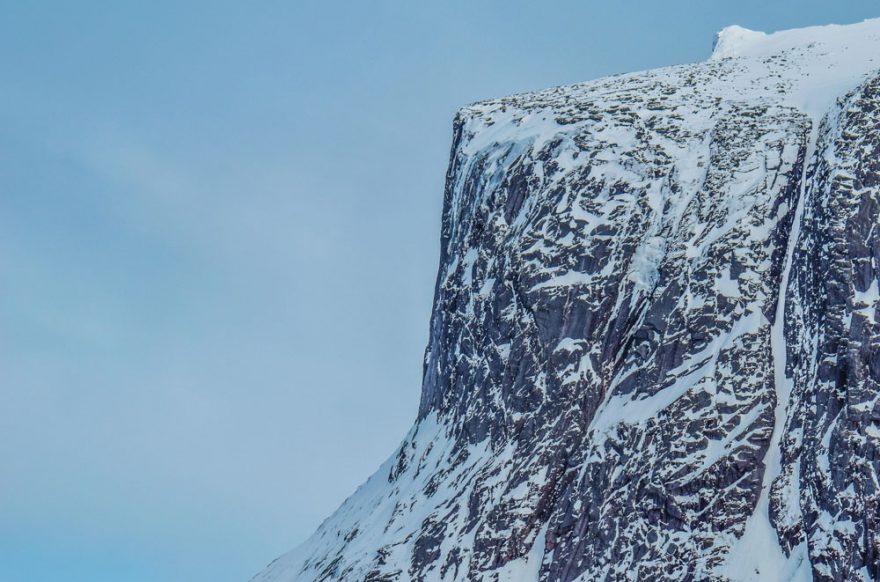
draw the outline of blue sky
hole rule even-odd
[[[0,1],[0,526],[0,581],[242,581],[304,538],[392,452],[415,417],[437,259],[442,190],[453,116],[458,107],[479,99],[708,57],[715,31],[728,24],[770,30],[880,16],[872,2],[562,2],[482,1],[460,2],[25,2]]]

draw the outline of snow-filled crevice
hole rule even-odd
[[[734,582],[760,582],[766,580],[785,582],[807,582],[813,580],[807,545],[804,541],[787,553],[780,544],[778,534],[772,522],[770,512],[770,497],[772,484],[782,473],[782,443],[789,414],[794,380],[787,372],[788,350],[785,329],[787,300],[795,250],[799,242],[811,164],[816,152],[820,123],[814,119],[806,149],[795,210],[787,240],[774,319],[771,330],[771,341],[775,398],[773,431],[763,460],[764,470],[758,501],[754,511],[747,521],[743,535],[734,542],[724,564],[718,572]]]

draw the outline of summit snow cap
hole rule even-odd
[[[748,47],[765,38],[768,34],[758,31],[754,31],[737,25],[733,25],[724,28],[716,34],[711,60],[716,60],[724,58],[740,56],[740,54],[744,48]]]
[[[732,59],[740,61],[735,67],[740,70],[739,82],[754,98],[763,92],[767,99],[791,105],[810,115],[818,126],[822,117],[838,98],[844,96],[880,68],[880,19],[870,19],[857,24],[817,26],[766,33],[749,30],[740,26],[728,26],[718,33],[710,62],[717,62]],[[727,96],[740,92],[732,86],[738,82],[732,82]],[[768,77],[758,80],[755,75],[767,75],[770,69],[775,71]]]

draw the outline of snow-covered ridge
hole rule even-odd
[[[657,78],[692,68],[717,71],[719,79],[706,79],[705,91],[713,92],[723,99],[763,99],[796,107],[808,114],[818,123],[837,99],[844,96],[880,68],[880,17],[855,24],[818,26],[767,33],[750,30],[736,25],[727,27],[717,34],[713,52],[707,62],[693,65],[681,65],[605,78],[576,85],[559,87],[482,102],[465,108],[464,112],[477,112],[518,103],[534,106],[543,102],[576,99],[580,96],[600,94],[624,87],[626,80]],[[496,127],[481,138],[483,142],[499,132]],[[530,125],[539,128],[534,119],[530,124],[522,124],[522,130],[528,131]]]
[[[845,25],[824,25],[779,31],[769,34],[759,31],[755,31],[736,25],[728,26],[717,33],[715,46],[711,56],[712,60],[735,57],[765,57],[795,49],[811,48],[812,43],[825,45],[829,50],[847,52],[851,50],[859,51],[876,39],[879,18],[865,20],[861,23]]]
[[[303,546],[272,564],[257,580],[401,582],[420,581],[763,580],[790,577],[835,581],[880,579],[877,460],[880,456],[880,365],[876,307],[880,276],[880,148],[880,19],[845,27],[817,27],[765,35],[733,26],[721,32],[710,60],[481,102],[463,109],[457,118],[444,202],[441,254],[418,421],[395,454]]]
[[[848,25],[828,25],[781,31],[770,34],[753,31],[737,26],[728,27],[719,32],[711,60],[730,58],[762,60],[778,58],[791,60],[786,77],[797,80],[786,93],[786,99],[815,116],[821,117],[836,99],[843,96],[863,79],[865,74],[880,68],[880,19],[871,19],[860,23]]]
[[[723,29],[717,33],[714,47],[712,55],[710,59],[715,60],[719,59],[739,56],[747,49],[759,43],[767,37],[766,33],[747,29],[737,25],[733,25]]]

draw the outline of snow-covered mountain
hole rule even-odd
[[[364,581],[829,580],[880,580],[880,324],[880,19],[855,25],[819,27],[765,34],[731,26],[720,33],[710,60],[478,103],[458,113],[445,193],[441,255],[418,420],[398,450],[305,544],[275,561],[255,581]]]

